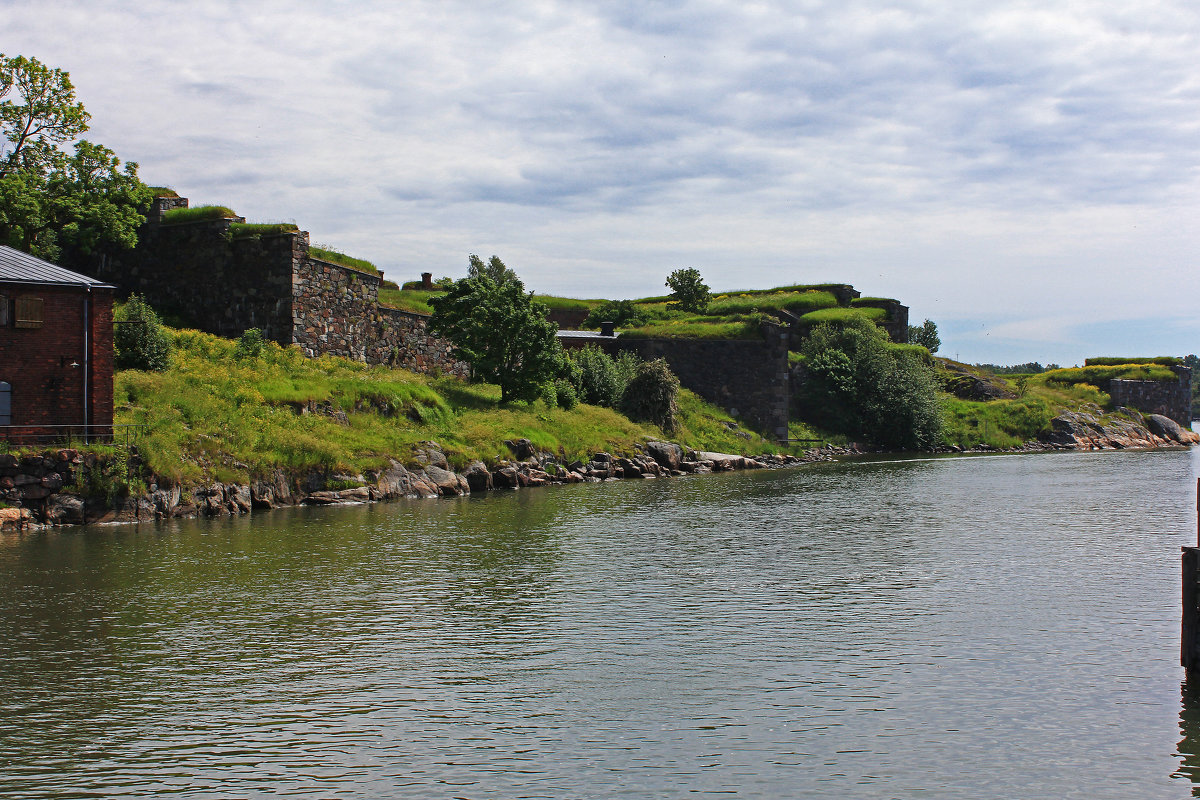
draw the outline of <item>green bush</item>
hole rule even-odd
[[[244,331],[237,341],[235,349],[235,357],[239,359],[252,358],[258,358],[262,353],[265,343],[261,330],[257,328],[249,328]]]
[[[631,300],[619,300],[617,301],[606,301],[591,309],[588,316],[582,324],[582,328],[599,329],[602,322],[611,322],[617,327],[633,327],[644,325],[648,320],[648,315]]]
[[[678,425],[678,411],[677,398],[680,386],[678,379],[671,371],[666,361],[662,359],[654,359],[640,365],[623,392],[620,403],[620,410],[632,420],[651,422],[668,434],[674,432]]]
[[[572,410],[579,404],[579,398],[575,386],[568,380],[564,378],[557,378],[554,383],[556,405],[560,408],[567,410]]]
[[[801,348],[806,377],[798,395],[805,418],[825,427],[855,437],[864,437],[873,444],[891,448],[926,449],[941,443],[943,420],[934,371],[914,348],[899,348],[891,345],[885,332],[865,318],[850,318],[844,325],[822,324],[816,327]]]
[[[158,315],[138,294],[131,294],[126,303],[114,313],[114,332],[115,364],[118,369],[135,369],[149,371],[163,371],[169,367],[169,342],[163,330]]]
[[[615,360],[597,346],[590,345],[581,349],[568,352],[569,356],[580,368],[579,395],[582,402],[611,408],[616,408],[629,376],[622,375],[622,371]]]

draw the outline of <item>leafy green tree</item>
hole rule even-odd
[[[620,300],[616,301],[606,301],[590,310],[588,316],[582,324],[582,328],[599,329],[602,322],[611,322],[617,327],[635,327],[645,324],[648,320],[648,315],[644,312],[631,300]]]
[[[136,294],[132,294],[122,308],[118,308],[114,315],[116,323],[114,332],[115,364],[119,369],[135,369],[149,371],[163,371],[168,368],[170,345],[157,314],[145,300]]]
[[[430,331],[452,342],[454,356],[470,364],[473,378],[500,385],[502,402],[538,399],[546,384],[562,375],[565,356],[556,336],[556,326],[548,320],[546,306],[533,301],[520,279],[494,255],[487,265],[472,255],[468,277],[454,282],[445,295],[429,299],[433,312]]]
[[[3,158],[0,162],[0,178],[21,170],[44,173],[51,168],[59,144],[70,141],[88,129],[89,115],[75,97],[75,92],[68,73],[60,69],[47,67],[37,60],[21,56],[7,57],[0,53],[0,107],[0,136],[4,138]]]
[[[927,318],[921,326],[908,326],[909,339],[909,343],[924,346],[931,353],[936,353],[940,347],[941,342],[936,324]]]
[[[868,320],[855,319],[838,326],[825,323],[818,325],[800,347],[806,377],[798,394],[805,417],[822,426],[890,448],[925,449],[941,443],[942,409],[937,394],[937,382],[933,370],[921,352],[892,346],[885,332]]]
[[[0,242],[48,260],[74,262],[108,248],[133,248],[151,192],[137,177],[137,164],[130,162],[123,165],[110,149],[84,140],[75,141],[71,155],[59,147],[87,130],[88,114],[76,100],[67,72],[46,67],[35,59],[0,56],[0,203]]]
[[[677,269],[669,275],[665,285],[672,289],[671,297],[682,310],[701,314],[706,312],[711,298],[709,287],[704,283],[699,271],[693,268]]]

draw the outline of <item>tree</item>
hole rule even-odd
[[[21,56],[7,57],[0,53],[0,116],[0,133],[6,142],[3,160],[0,164],[0,178],[21,170],[45,172],[49,169],[58,145],[71,140],[87,130],[90,116],[76,99],[74,89],[67,72],[60,69],[47,67],[37,60]]]
[[[142,212],[150,201],[150,190],[137,178],[137,163],[122,163],[109,148],[83,140],[75,141],[73,155],[59,148],[87,129],[88,114],[76,99],[67,72],[46,67],[35,59],[0,57],[0,153],[0,242],[48,260],[75,261],[108,248],[132,248],[136,243],[136,229],[145,221]]]
[[[855,436],[862,436],[876,445],[895,448],[922,449],[933,447],[941,442],[942,410],[937,395],[937,381],[925,355],[917,351],[891,345],[885,332],[868,320],[853,319],[838,327],[825,322],[817,326],[801,346],[805,376],[799,395],[805,416],[823,426]]]
[[[908,326],[909,343],[924,346],[931,353],[937,353],[941,343],[936,324],[927,318],[921,326]]]
[[[454,282],[445,295],[429,299],[433,314],[430,324],[430,331],[452,342],[454,356],[469,363],[474,378],[498,384],[501,389],[501,402],[537,399],[546,383],[554,380],[563,370],[564,354],[556,336],[556,326],[547,319],[547,307],[533,301],[520,279],[494,255],[487,265],[472,255],[468,277]]]
[[[676,432],[678,425],[677,395],[680,385],[678,378],[672,373],[666,361],[660,358],[641,363],[625,388],[620,401],[620,410],[632,420],[652,422],[660,427],[665,434]]]
[[[665,285],[672,289],[671,297],[682,310],[701,314],[706,311],[711,298],[709,287],[704,283],[699,271],[693,268],[677,269],[669,275]]]
[[[149,371],[164,371],[169,365],[169,355],[170,345],[156,312],[138,295],[132,293],[121,310],[114,315],[116,323],[114,332],[115,364],[119,369],[135,369]]]
[[[588,315],[582,324],[582,328],[599,329],[602,322],[611,322],[617,327],[635,327],[645,324],[648,320],[648,315],[643,311],[631,300],[620,300],[616,301],[605,301],[590,310]]]

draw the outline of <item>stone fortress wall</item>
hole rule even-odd
[[[309,233],[296,231],[233,238],[230,227],[242,217],[171,224],[163,222],[167,210],[189,207],[186,197],[157,197],[133,251],[102,259],[93,272],[96,277],[142,295],[159,311],[205,331],[231,338],[258,327],[266,337],[284,346],[297,345],[309,356],[338,355],[372,364],[385,364],[425,373],[470,374],[467,365],[452,358],[450,343],[428,333],[429,316],[378,305],[381,276],[309,256]],[[705,340],[602,337],[563,344],[597,343],[610,353],[628,349],[647,359],[664,357],[684,386],[771,436],[786,437],[793,386],[788,361],[788,343],[808,333],[798,319],[783,314],[782,325],[764,324],[762,340]],[[1178,384],[1146,381],[1112,381],[1113,403],[1167,416],[1186,426],[1190,423],[1189,376],[1181,376]],[[882,324],[894,341],[907,341],[908,308],[895,301],[878,301],[888,314]],[[849,285],[827,286],[845,306],[860,295]]]
[[[117,284],[125,292],[141,293],[156,309],[199,329],[226,337],[238,337],[248,328],[259,328],[267,338],[284,346],[299,345],[308,356],[336,355],[370,363],[467,376],[468,367],[450,356],[450,343],[427,333],[428,317],[379,306],[378,301],[381,276],[310,256],[308,232],[292,231],[233,238],[231,224],[245,221],[241,217],[170,224],[162,221],[166,210],[188,207],[186,197],[156,198],[135,250],[102,260],[93,272],[100,278]]]

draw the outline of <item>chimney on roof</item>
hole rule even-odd
[[[423,272],[421,275],[421,285],[423,290],[429,291],[433,290],[432,273],[428,272]]]
[[[600,336],[612,337],[615,335],[614,330],[615,325],[614,322],[606,321],[601,323]]]

